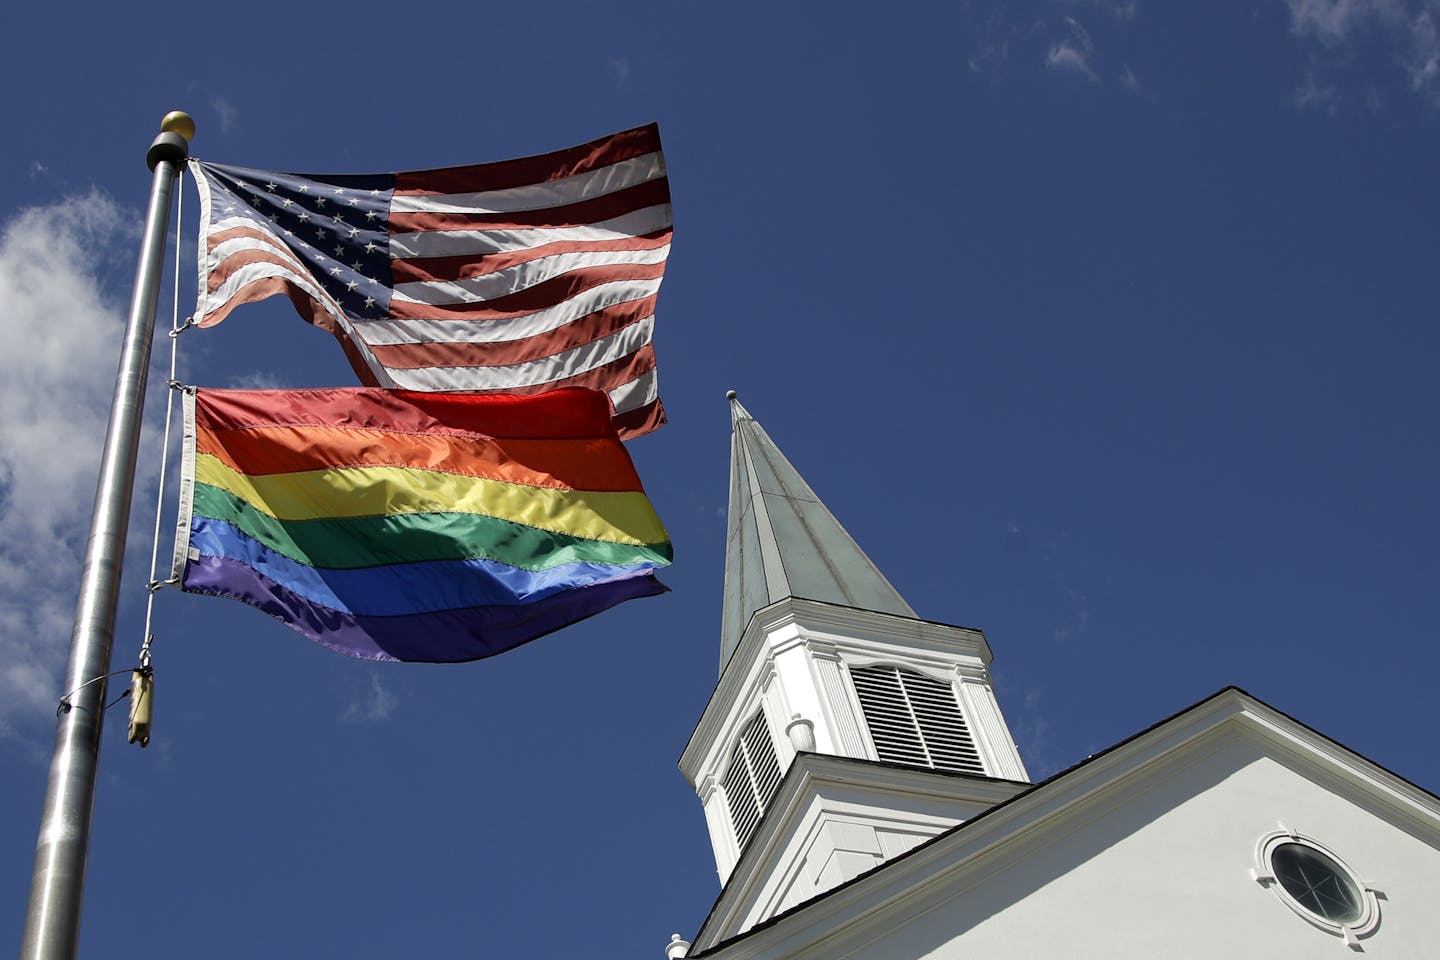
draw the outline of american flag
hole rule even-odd
[[[291,175],[191,160],[202,203],[199,243],[200,294],[193,320],[199,327],[219,323],[236,305],[286,293],[304,318],[336,335],[363,384],[409,390],[537,393],[563,386],[587,386],[609,393],[621,437],[639,436],[666,422],[657,387],[652,340],[655,304],[670,247],[672,218],[668,181],[657,126],[652,124],[547,155],[470,166],[384,175]]]

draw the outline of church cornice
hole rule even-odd
[[[943,674],[962,666],[969,677],[979,670],[982,676],[993,656],[982,632],[975,629],[790,596],[755,612],[695,727],[678,764],[692,786],[705,771],[712,770],[716,757],[743,721],[736,704],[756,697],[763,686],[764,670],[780,652],[804,645],[812,658],[838,658],[842,652],[862,662],[883,662],[898,648],[904,648],[907,661]]]

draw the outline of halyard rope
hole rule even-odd
[[[191,318],[187,317],[182,324],[179,315],[181,248],[181,236],[183,232],[183,180],[185,172],[183,166],[177,178],[176,240],[174,257],[171,328],[169,332],[170,349],[170,361],[157,493],[144,627],[139,658],[141,669],[149,669],[155,594],[161,586],[175,582],[175,578],[157,580],[158,557],[167,479],[168,455],[171,444],[174,400],[179,385],[177,378],[179,334],[191,325]]]

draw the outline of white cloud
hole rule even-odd
[[[632,71],[631,63],[629,57],[618,57],[610,60],[609,65],[616,80],[618,86],[623,86],[628,80]]]
[[[1110,75],[1114,68],[1106,63],[1101,48],[1111,51],[1121,46],[1139,16],[1138,0],[1043,0],[1038,4],[1028,5],[1024,13],[1006,4],[991,4],[974,16],[970,52],[965,62],[971,73],[999,76],[1017,69],[1029,71],[1039,62],[1048,70],[1085,78],[1100,85],[1102,75]],[[1098,33],[1094,34],[1081,23],[1082,19],[1092,24]]]
[[[388,721],[392,716],[399,702],[398,697],[384,686],[377,672],[370,672],[368,690],[357,692],[340,715],[340,721],[347,723],[378,723]]]
[[[1295,103],[1299,108],[1318,109],[1331,113],[1336,111],[1338,96],[1335,88],[1320,81],[1315,70],[1313,66],[1307,70],[1301,83],[1297,85],[1294,96]]]
[[[1292,30],[1297,36],[1317,40],[1325,44],[1332,45],[1342,42],[1364,23],[1374,18],[1392,19],[1403,5],[1404,0],[1287,0]]]
[[[1089,35],[1079,23],[1068,16],[1065,20],[1068,35],[1060,41],[1050,46],[1046,59],[1047,66],[1055,70],[1079,73],[1092,81],[1098,81],[1098,77],[1090,65],[1090,59],[1094,51],[1094,45]]]
[[[253,371],[247,374],[232,378],[229,386],[234,389],[249,390],[262,390],[279,389],[285,386],[279,377],[268,371]]]
[[[1401,56],[1402,65],[1408,74],[1413,90],[1434,94],[1437,80],[1440,76],[1440,31],[1437,27],[1435,11],[1428,9],[1420,11],[1410,22],[1408,29],[1408,42]]]
[[[1140,90],[1140,83],[1137,77],[1131,68],[1127,65],[1122,71],[1119,77],[1119,81],[1122,88],[1130,93],[1138,93]]]
[[[1043,703],[1046,694],[1042,687],[1033,687],[1025,691],[1019,712],[1013,727],[1016,737],[1016,743],[1028,772],[1034,780],[1040,781],[1060,768],[1052,754],[1050,736],[1052,728],[1045,714]]]
[[[221,135],[228,134],[235,128],[238,120],[238,109],[229,100],[213,94],[210,98],[210,106],[219,123]]]
[[[1055,642],[1060,643],[1085,634],[1090,623],[1091,615],[1087,596],[1072,587],[1064,587],[1064,591],[1070,602],[1070,611],[1065,620],[1053,629],[1052,638]]]
[[[101,282],[107,250],[135,248],[133,221],[106,196],[96,192],[21,211],[0,228],[0,406],[7,414],[0,422],[0,623],[0,737],[28,733],[33,718],[50,719],[59,695],[60,673],[67,656],[78,580],[124,321],[121,307],[106,295]]]
[[[1066,41],[1051,47],[1047,55],[1047,65],[1054,69],[1069,70],[1081,73],[1093,80],[1097,77],[1089,66],[1085,53]]]
[[[1091,0],[1091,5],[1114,16],[1116,20],[1125,21],[1134,19],[1138,12],[1138,0]],[[1074,4],[1080,0],[1069,0]]]
[[[1440,0],[1287,0],[1291,31],[1300,41],[1315,43],[1337,69],[1354,62],[1356,49],[1374,49],[1402,70],[1412,91],[1440,105],[1440,26],[1436,26],[1440,8]],[[1298,104],[1309,107],[1322,106],[1333,111],[1340,96],[1336,88],[1316,81],[1313,67],[1295,95]]]
[[[1009,43],[1007,39],[994,43],[982,43],[967,60],[967,65],[972,72],[979,73],[994,69],[1005,64],[1009,55]]]

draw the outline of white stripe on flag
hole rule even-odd
[[[355,321],[355,329],[371,345],[388,345],[441,342],[450,343],[500,343],[517,341],[554,331],[587,315],[614,305],[644,298],[656,294],[661,286],[661,278],[640,280],[621,280],[598,285],[549,308],[507,319],[471,320],[397,319],[393,318]]]
[[[658,373],[654,367],[632,380],[607,391],[617,414],[624,413],[655,401],[658,397]]]

